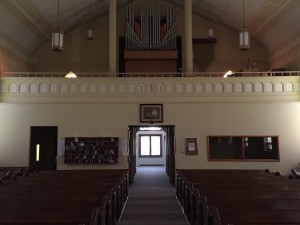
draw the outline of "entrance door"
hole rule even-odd
[[[166,134],[166,173],[167,173],[169,177],[170,183],[175,184],[175,126],[173,125],[162,125],[164,126],[160,126],[159,125]],[[129,142],[128,151],[129,173],[129,179],[130,183],[133,183],[135,174],[136,172],[136,144],[137,142],[136,137],[136,133],[139,131],[140,127],[147,127],[145,126],[129,126],[128,129],[129,130],[128,135]]]
[[[57,143],[58,127],[54,126],[32,126],[31,128],[30,145],[30,165],[29,165],[31,169],[46,170],[56,170],[56,163],[57,147]]]
[[[167,141],[166,149],[167,156],[166,154],[166,171],[169,177],[169,181],[174,185],[175,185],[176,168],[175,161],[175,148],[176,150],[175,141],[175,126],[173,125],[170,125],[166,126],[162,126],[163,131],[165,131],[166,135],[166,143]]]

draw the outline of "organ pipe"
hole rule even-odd
[[[146,8],[146,9],[140,12],[140,16],[139,18],[135,16],[135,11],[132,5],[130,3],[127,9],[126,17],[125,30],[126,34],[125,35],[125,48],[128,50],[137,50],[158,49],[165,50],[167,49],[172,50],[177,48],[176,43],[176,22],[175,9],[171,4],[167,7],[166,11],[166,15],[162,17],[159,11],[150,3]]]

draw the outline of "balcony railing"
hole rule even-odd
[[[167,77],[165,78],[176,77],[224,77],[226,72],[199,72],[195,73],[117,73],[113,74],[109,73],[76,73],[77,77],[88,78],[109,78],[113,77],[126,78],[145,78],[150,77],[148,78],[160,77],[158,78]],[[254,77],[285,76],[300,76],[300,71],[268,71],[264,72],[235,72],[227,77]],[[58,78],[65,77],[66,73],[60,72],[3,72],[0,77],[49,77]]]
[[[244,101],[299,101],[300,85],[300,71],[288,71],[283,72],[273,72],[266,75],[264,73],[246,72],[234,74],[232,78],[223,78],[223,73],[193,73],[189,74],[185,73],[178,74],[158,74],[120,74],[98,73],[78,73],[79,79],[64,79],[65,73],[5,73],[0,79],[0,94],[2,102],[29,102],[44,103],[46,98],[52,102],[86,102],[86,98],[90,102],[112,102],[137,101],[142,102],[146,101],[153,102],[159,100],[159,101],[174,102],[178,101],[189,102],[200,101],[209,102],[224,101],[229,102]]]

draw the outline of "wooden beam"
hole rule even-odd
[[[194,44],[215,44],[217,42],[216,38],[196,38],[198,39],[193,39],[192,42]]]

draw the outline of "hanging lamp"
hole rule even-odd
[[[214,38],[214,32],[213,28],[209,28],[208,31],[208,37],[210,38]]]
[[[63,49],[63,30],[59,28],[59,0],[57,2],[57,26],[56,30],[52,33],[52,50],[56,52],[61,52]]]
[[[72,71],[69,72],[69,73],[65,75],[65,78],[77,78],[77,75]]]
[[[93,40],[93,29],[91,27],[91,11],[92,13],[91,4],[91,0],[90,0],[89,9],[89,15],[90,27],[87,32],[87,36],[88,40]]]
[[[227,71],[223,76],[225,78],[229,77],[234,75],[234,71],[233,73],[231,70]]]
[[[247,30],[246,32],[245,23],[245,7],[244,0],[243,1],[243,25],[242,30],[239,35],[240,50],[241,50],[245,51],[250,49],[250,34]]]

